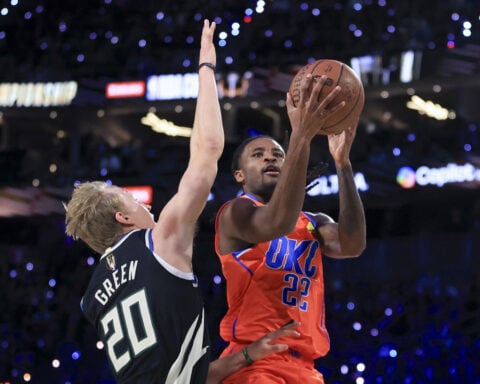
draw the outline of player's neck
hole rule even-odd
[[[244,194],[257,201],[263,204],[267,204],[269,201],[271,197],[271,194],[260,194],[247,191],[245,191]]]

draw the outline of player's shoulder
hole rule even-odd
[[[231,213],[232,211],[236,211],[240,210],[241,211],[245,209],[256,208],[258,205],[256,201],[247,197],[243,197],[245,196],[243,195],[234,198],[224,203],[219,211],[219,213],[223,213],[227,212]]]
[[[304,212],[307,216],[315,221],[317,225],[322,226],[320,225],[331,223],[335,223],[335,220],[330,216],[325,213],[319,212],[314,212],[304,211]]]

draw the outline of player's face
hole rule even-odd
[[[240,159],[240,170],[234,173],[238,182],[242,183],[245,192],[268,197],[272,194],[275,187],[278,181],[285,158],[285,153],[281,146],[274,140],[267,138],[259,138],[247,144]]]
[[[142,203],[136,200],[131,193],[124,190],[121,190],[122,197],[124,201],[125,207],[125,214],[128,215],[129,219],[135,227],[143,229],[152,228],[155,226],[154,215],[150,212],[151,206]]]

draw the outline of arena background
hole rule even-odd
[[[246,136],[265,132],[283,142],[289,129],[284,100],[291,78],[301,66],[314,59],[329,58],[344,61],[357,71],[364,84],[366,100],[351,158],[367,217],[368,247],[360,259],[339,261],[325,260],[327,320],[333,346],[328,356],[316,362],[328,383],[480,383],[480,134],[480,2],[472,0],[404,1],[373,0],[275,1],[170,1],[90,0],[86,1],[14,0],[0,2],[0,260],[0,383],[112,383],[103,349],[99,349],[93,329],[80,314],[79,302],[96,258],[90,249],[65,237],[62,202],[67,200],[75,181],[101,179],[123,186],[151,188],[156,215],[175,190],[188,156],[188,137],[165,135],[166,126],[189,132],[193,119],[196,69],[202,18],[214,19],[218,24],[215,41],[218,45],[217,79],[227,141],[217,180],[200,221],[193,264],[199,276],[208,312],[214,355],[224,346],[218,335],[218,323],[225,310],[224,283],[213,248],[213,218],[220,204],[239,193],[228,169],[233,148]],[[318,137],[312,145],[311,167],[324,163],[323,173],[312,178],[304,209],[321,210],[336,218],[338,202],[335,176],[324,137]]]

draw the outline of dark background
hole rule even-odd
[[[79,302],[97,256],[83,245],[65,237],[61,202],[67,200],[75,181],[101,179],[120,185],[152,185],[154,192],[153,212],[157,214],[174,192],[188,159],[188,139],[157,134],[139,121],[150,110],[180,126],[192,126],[194,99],[148,102],[144,98],[113,100],[105,98],[105,84],[114,81],[144,80],[151,75],[196,72],[202,18],[218,18],[217,32],[227,32],[226,46],[217,48],[217,77],[220,84],[231,73],[251,74],[249,91],[240,97],[221,97],[227,142],[212,196],[200,220],[194,258],[209,314],[213,353],[220,353],[223,343],[218,336],[218,323],[226,308],[220,266],[213,250],[213,219],[218,206],[238,193],[229,170],[232,151],[241,139],[256,133],[269,133],[282,142],[289,128],[283,101],[291,78],[299,67],[314,59],[331,58],[350,63],[352,58],[370,55],[377,63],[362,75],[366,99],[351,158],[355,172],[363,174],[369,189],[360,191],[367,215],[368,247],[358,260],[325,261],[327,323],[333,344],[330,353],[316,363],[328,383],[480,383],[479,261],[480,249],[480,180],[402,189],[395,179],[402,166],[444,168],[448,163],[471,164],[480,169],[479,109],[480,83],[480,3],[476,1],[265,1],[194,1],[52,1],[0,2],[0,84],[77,81],[80,89],[71,106],[42,108],[0,107],[0,293],[5,297],[0,302],[0,383],[112,383],[103,350],[97,350],[94,330],[80,314]],[[453,119],[439,121],[405,107],[412,93],[455,112]],[[306,197],[305,209],[337,216],[338,202],[336,193]],[[311,167],[325,161],[324,178],[334,173],[324,137],[318,137],[312,145]],[[406,51],[414,51],[416,66],[412,81],[400,82],[401,56]],[[231,33],[234,22],[240,23],[238,37]]]

